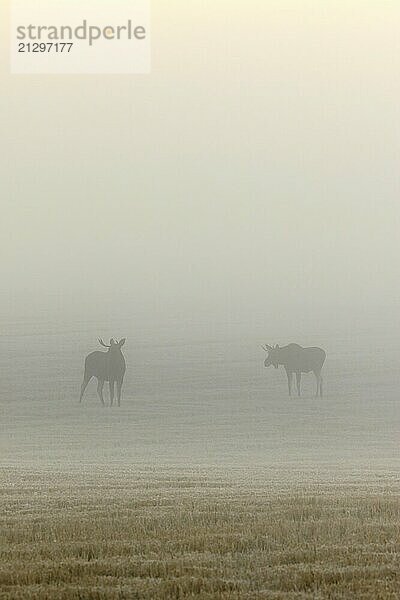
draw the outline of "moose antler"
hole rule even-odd
[[[103,340],[101,339],[98,340],[100,344],[101,345],[106,348],[110,348],[110,346],[105,344]]]

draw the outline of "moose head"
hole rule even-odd
[[[270,367],[272,365],[277,369],[279,365],[279,358],[278,353],[280,349],[279,344],[274,347],[266,344],[262,346],[263,350],[267,352],[269,354],[268,355],[264,363],[265,368],[266,367]]]
[[[125,344],[126,339],[124,338],[119,341],[120,342],[116,341],[112,338],[109,345],[105,344],[103,340],[99,338],[99,341],[100,345],[106,348],[111,352],[116,352],[121,351],[122,346]]]

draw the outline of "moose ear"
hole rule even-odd
[[[110,346],[113,346],[115,343],[114,339],[112,337],[110,340]]]
[[[118,344],[119,346],[120,347],[121,347],[125,344],[126,338],[124,338],[120,340]]]
[[[279,345],[277,343],[275,346],[275,349],[279,349]]]

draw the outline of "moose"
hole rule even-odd
[[[273,347],[267,344],[261,347],[269,354],[264,363],[265,367],[269,367],[272,365],[277,369],[280,365],[284,366],[287,375],[289,392],[290,397],[292,394],[292,388],[293,374],[296,373],[296,380],[298,396],[300,397],[301,393],[301,374],[313,372],[316,378],[317,386],[316,397],[323,397],[323,379],[321,373],[326,357],[326,352],[320,348],[316,347],[312,347],[304,348],[297,344],[290,344],[282,348],[277,345]]]
[[[109,382],[110,394],[110,402],[112,407],[114,400],[114,389],[116,383],[117,389],[117,395],[118,407],[121,403],[121,394],[123,381],[126,369],[126,362],[121,350],[126,341],[125,338],[118,342],[113,339],[110,340],[110,344],[106,345],[101,338],[99,341],[100,345],[109,350],[106,352],[96,351],[88,355],[85,360],[84,380],[81,387],[80,402],[82,402],[83,396],[87,386],[92,377],[96,377],[98,381],[97,391],[102,404],[104,407],[103,389],[105,380]]]

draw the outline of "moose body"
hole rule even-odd
[[[81,387],[80,402],[82,401],[84,393],[88,384],[92,377],[96,377],[98,381],[97,391],[102,404],[104,405],[103,391],[104,383],[109,381],[110,395],[110,402],[112,407],[114,400],[115,384],[117,387],[117,396],[118,406],[120,406],[123,381],[126,369],[125,359],[122,353],[121,349],[125,342],[123,338],[119,343],[111,339],[108,347],[102,340],[98,340],[102,346],[108,348],[108,352],[96,351],[88,355],[85,360],[85,367],[83,383]]]
[[[289,395],[291,396],[292,390],[293,375],[296,374],[296,380],[298,395],[301,395],[301,374],[313,372],[316,378],[317,384],[317,389],[316,396],[323,396],[323,379],[321,373],[326,357],[325,351],[317,347],[312,347],[304,348],[297,344],[291,344],[282,348],[278,346],[273,347],[268,345],[262,347],[268,354],[267,358],[264,363],[266,368],[272,365],[277,369],[280,365],[284,366],[288,380]]]

